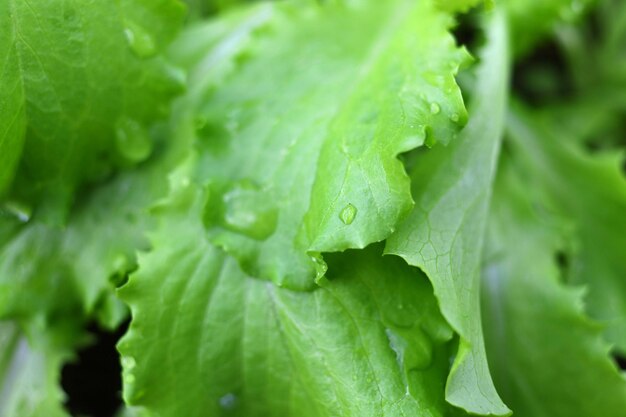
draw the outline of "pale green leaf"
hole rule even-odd
[[[451,411],[444,398],[444,385],[449,366],[452,332],[442,317],[426,277],[397,258],[382,257],[379,245],[364,250],[329,255],[329,275],[323,286],[309,292],[295,291],[277,287],[274,283],[245,276],[235,260],[210,244],[201,222],[204,196],[195,184],[180,184],[168,206],[162,207],[160,228],[152,235],[153,251],[140,257],[140,269],[121,290],[121,297],[131,305],[133,317],[129,333],[119,343],[124,369],[124,395],[127,402],[162,417],[188,415],[267,417],[377,416],[442,416]],[[178,245],[170,245],[173,237]]]
[[[88,193],[83,193],[72,209],[70,219],[65,227],[47,224],[36,217],[29,218],[29,213],[18,206],[11,211],[0,210],[0,318],[34,319],[43,316],[74,316],[95,317],[104,327],[113,328],[128,315],[126,308],[115,296],[114,289],[126,280],[126,275],[136,267],[135,251],[149,248],[144,232],[151,226],[152,220],[148,214],[148,209],[167,193],[167,172],[177,163],[185,144],[181,142],[157,150],[152,160],[133,170],[125,171],[106,184]]]
[[[51,225],[31,213],[28,206],[13,204],[0,209],[0,318],[19,318],[25,322],[43,317],[72,317],[77,315],[82,319],[95,319],[106,328],[113,328],[127,317],[127,309],[114,294],[115,287],[124,282],[128,273],[136,268],[135,251],[149,248],[144,233],[153,223],[147,211],[167,192],[167,174],[189,150],[189,141],[181,137],[175,142],[167,141],[168,127],[156,126],[150,133],[150,141],[156,144],[152,159],[134,169],[124,171],[100,187],[79,194],[65,226]],[[204,33],[203,40],[207,42],[214,38],[220,39],[225,25],[217,25],[214,35]],[[234,56],[223,51],[218,60],[227,70]],[[185,106],[175,106],[174,112],[179,118],[188,117],[184,114]],[[231,45],[231,50],[238,51],[236,45]]]
[[[586,317],[583,311],[584,290],[564,286],[560,280],[565,277],[557,266],[557,254],[567,248],[560,222],[538,209],[541,205],[541,194],[526,180],[527,172],[516,170],[510,158],[503,158],[491,210],[483,284],[483,312],[488,356],[498,390],[517,417],[622,417],[626,408],[626,382],[608,356],[609,347],[601,338],[603,328]]]
[[[50,334],[37,335],[40,340],[26,337],[13,322],[0,321],[0,417],[65,417],[69,415],[62,406],[65,396],[60,386],[60,374],[62,363],[69,357],[69,350],[48,340],[44,341]]]
[[[2,53],[0,69],[0,197],[2,197],[13,178],[22,150],[26,120],[24,101],[24,87],[19,75],[19,64],[17,58],[17,50],[15,44],[15,34],[8,25],[0,24],[0,55]],[[0,6],[0,15],[6,14],[8,2],[3,2]]]
[[[447,30],[451,19],[426,1],[393,0],[384,2],[368,1],[335,2],[323,5],[288,3],[262,5],[259,13],[269,14],[243,51],[237,55],[237,69],[225,77],[221,71],[214,71],[219,83],[190,84],[190,107],[186,110],[197,117],[180,124],[178,137],[196,136],[196,172],[191,175],[210,189],[204,221],[213,242],[238,259],[245,272],[293,288],[312,288],[314,277],[323,275],[324,265],[318,252],[360,248],[385,238],[412,206],[408,178],[396,155],[425,143],[448,142],[464,123],[466,116],[454,76],[466,52],[457,48]],[[241,31],[234,25],[232,35],[219,45],[208,47],[198,65],[212,75],[212,63]]]
[[[473,92],[474,102],[470,112],[470,122],[459,138],[448,146],[431,150],[415,158],[411,174],[413,196],[416,201],[416,207],[387,242],[386,252],[400,255],[410,264],[421,268],[431,280],[443,314],[460,336],[459,348],[446,386],[446,398],[451,403],[473,413],[503,415],[510,412],[500,399],[493,385],[486,360],[480,317],[479,295],[480,289],[479,277],[482,243],[486,225],[491,188],[504,122],[507,97],[508,51],[506,25],[502,14],[495,14],[487,34],[488,42],[482,58],[483,62],[479,70],[477,85]]]
[[[624,252],[626,241],[626,179],[620,169],[621,154],[603,153],[593,156],[584,152],[576,142],[562,137],[562,133],[558,126],[540,118],[532,116],[531,112],[518,105],[516,112],[511,113],[508,124],[512,148],[516,154],[515,162],[525,168],[530,184],[543,193],[541,203],[545,209],[561,217],[570,229],[570,242],[566,253],[571,259],[571,267],[567,274],[567,281],[577,285],[583,285],[589,290],[586,299],[588,312],[594,318],[607,324],[607,339],[616,345],[621,351],[626,352],[626,259]]]
[[[4,55],[0,72],[0,156],[2,163],[0,174],[0,190],[8,185],[23,146],[20,165],[11,191],[12,199],[40,203],[42,213],[52,206],[52,213],[46,215],[56,221],[62,219],[76,189],[85,184],[107,177],[113,169],[136,163],[149,155],[152,146],[145,132],[145,125],[166,114],[168,101],[180,88],[179,74],[157,54],[179,27],[184,9],[176,0],[135,0],[119,2],[90,2],[88,8],[78,3],[60,0],[31,2],[20,0],[7,0],[0,3],[0,50]]]

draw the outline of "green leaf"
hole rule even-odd
[[[522,55],[527,53],[540,41],[552,32],[559,23],[576,20],[594,0],[507,0],[501,2],[509,17],[512,44],[512,48],[516,55]]]
[[[585,153],[577,142],[561,137],[561,130],[546,119],[535,117],[521,106],[517,106],[515,111],[510,115],[508,124],[512,148],[516,153],[515,161],[526,170],[530,185],[542,192],[542,204],[545,210],[559,216],[569,227],[569,245],[567,254],[571,259],[571,267],[567,274],[567,282],[587,287],[588,293],[586,300],[589,314],[595,319],[607,324],[606,337],[622,351],[626,353],[626,300],[623,296],[626,292],[626,259],[623,255],[623,249],[626,245],[626,180],[621,170],[622,156],[616,153],[602,153],[593,156]]]
[[[26,121],[24,101],[24,87],[19,76],[19,69],[15,44],[14,36],[9,25],[0,24],[0,52],[2,56],[3,68],[0,74],[0,197],[2,197],[13,178],[22,150]],[[0,15],[5,15],[8,2],[3,2],[0,6]]]
[[[140,268],[120,291],[121,296],[131,306],[133,318],[129,332],[119,344],[124,370],[124,396],[126,401],[162,417],[186,415],[293,416],[443,416],[450,408],[444,400],[444,386],[449,367],[450,344],[453,333],[441,315],[426,276],[397,258],[382,257],[380,245],[358,251],[329,255],[329,275],[322,286],[310,292],[294,291],[245,275],[234,259],[212,245],[202,227],[201,219],[205,195],[195,184],[184,183],[175,188],[170,203],[161,209],[159,229],[151,235],[154,251],[140,256]]]
[[[136,0],[120,2],[91,2],[87,8],[77,3],[59,0],[39,2],[8,0],[0,4],[0,51],[7,59],[0,76],[0,139],[0,153],[3,162],[0,171],[0,191],[8,186],[23,143],[23,149],[18,172],[11,190],[12,197],[20,201],[43,204],[42,211],[55,222],[62,219],[76,189],[83,185],[107,177],[112,169],[133,164],[148,157],[152,146],[145,131],[147,125],[167,112],[168,101],[180,88],[179,74],[157,54],[173,35],[182,19],[184,8],[175,0]]]
[[[470,122],[459,138],[448,146],[431,150],[418,156],[411,172],[413,197],[416,201],[416,207],[387,242],[386,252],[399,255],[409,263],[422,269],[432,282],[444,316],[461,337],[459,347],[446,388],[446,397],[449,402],[472,413],[502,415],[510,412],[501,401],[492,383],[486,359],[480,318],[479,295],[479,278],[482,242],[486,225],[491,188],[504,122],[507,99],[508,50],[506,27],[503,14],[495,14],[487,32],[488,41],[483,55],[470,113]]]
[[[127,309],[114,294],[115,287],[124,282],[128,273],[136,268],[135,251],[149,248],[145,231],[151,227],[152,221],[148,209],[167,193],[167,172],[178,163],[182,152],[188,145],[180,142],[157,148],[153,159],[133,170],[125,171],[106,184],[88,193],[83,193],[72,209],[69,221],[64,227],[49,224],[36,217],[28,218],[28,212],[15,206],[12,211],[0,210],[0,318],[36,319],[41,316],[52,317],[70,317],[75,316],[95,318],[105,327],[114,328],[127,316]],[[157,138],[164,133],[154,133]]]
[[[69,349],[49,340],[52,332],[45,333],[51,329],[37,329],[41,333],[35,338],[28,338],[13,322],[0,322],[0,417],[68,417],[62,404],[65,396],[60,386],[60,373],[63,362],[69,357]],[[72,338],[65,335],[64,343],[72,344]]]
[[[518,417],[568,417],[573,415],[583,417],[620,417],[626,409],[626,381],[608,357],[609,346],[601,339],[602,327],[587,318],[583,311],[583,290],[564,286],[561,280],[565,278],[556,263],[557,255],[566,247],[559,221],[538,209],[542,196],[525,180],[527,173],[516,168],[509,157],[502,161],[491,211],[483,285],[483,309],[487,351],[496,384],[505,401]]]
[[[127,308],[114,294],[115,288],[125,282],[128,273],[136,268],[136,251],[149,249],[145,233],[154,223],[147,211],[168,192],[167,174],[189,150],[190,142],[181,137],[175,142],[169,142],[169,127],[157,125],[150,132],[150,141],[156,144],[152,158],[138,167],[121,172],[107,183],[95,188],[78,194],[66,225],[62,227],[47,222],[31,213],[30,207],[14,203],[0,208],[0,318],[19,318],[24,324],[42,318],[77,317],[81,320],[96,320],[103,326],[110,329],[114,328],[129,315]],[[175,118],[187,117],[184,113],[186,106],[174,106]],[[232,56],[224,53],[219,62],[227,68],[232,62]],[[215,38],[219,38],[223,27],[219,25]],[[213,39],[205,33],[204,41]]]
[[[474,7],[485,2],[485,0],[435,0],[437,5],[444,10],[451,12],[455,12],[457,11],[462,12],[466,12],[473,7]],[[488,0],[489,3],[494,0]]]
[[[192,83],[190,110],[197,118],[181,125],[179,137],[187,137],[192,127],[196,129],[197,169],[193,176],[210,190],[204,222],[212,241],[238,259],[245,272],[291,288],[306,289],[313,285],[313,278],[322,276],[325,268],[319,252],[359,248],[387,237],[412,205],[408,179],[397,155],[425,143],[448,142],[464,123],[466,116],[454,75],[467,53],[457,48],[447,30],[451,18],[435,10],[429,1],[392,0],[300,5],[292,4],[263,5],[260,10],[271,15],[237,57],[237,69],[226,76],[216,71],[220,83],[207,83],[198,102],[196,85]],[[207,48],[200,66],[207,72],[222,49]],[[224,44],[240,35],[236,27]]]

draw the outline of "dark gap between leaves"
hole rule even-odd
[[[110,332],[102,329],[94,323],[90,324],[86,329],[94,336],[94,343],[79,350],[75,361],[68,363],[63,367],[61,377],[61,385],[67,395],[65,406],[71,416],[113,417],[122,405],[121,391],[122,387],[120,358],[115,345],[126,331],[129,323],[125,322],[116,331]]]
[[[570,257],[568,253],[562,250],[558,250],[555,254],[555,261],[559,269],[560,277],[561,282],[567,283],[570,269]]]
[[[513,90],[528,103],[537,105],[571,98],[574,92],[574,83],[570,74],[567,61],[558,44],[553,41],[549,41],[536,48],[532,54],[514,65],[512,80]]]
[[[558,266],[563,270],[567,270],[569,266],[569,258],[567,254],[565,252],[561,251],[557,251],[556,255],[555,256]]]
[[[620,369],[626,371],[626,357],[616,353],[614,353],[613,356],[614,359]]]
[[[452,29],[452,33],[456,40],[457,45],[465,45],[469,50],[473,51],[479,39],[480,30],[477,22],[476,13],[469,13],[463,14],[457,17],[457,25]]]

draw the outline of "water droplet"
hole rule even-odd
[[[445,78],[439,74],[435,72],[429,72],[431,71],[422,73],[423,78],[431,85],[439,87],[443,85],[445,81]]]
[[[152,141],[146,129],[140,123],[128,118],[120,118],[116,125],[116,147],[120,155],[129,162],[136,163],[140,162],[148,158],[152,151]]]
[[[245,235],[256,240],[264,240],[273,234],[277,226],[278,216],[278,211],[274,205],[272,196],[267,191],[262,189],[249,180],[244,180],[227,185],[221,189],[214,189],[214,193],[221,196],[221,201],[216,203],[214,199],[209,198],[205,210],[205,225],[210,226],[217,223],[228,230]]]
[[[219,399],[219,404],[222,409],[228,410],[232,410],[236,407],[237,403],[237,398],[235,394],[231,393],[227,393]]]
[[[458,123],[460,119],[459,115],[457,113],[453,113],[450,117],[450,118],[454,123]]]
[[[436,103],[431,103],[430,108],[430,112],[435,115],[439,113],[441,110],[440,106]]]
[[[7,201],[3,206],[3,211],[16,218],[23,223],[27,223],[31,219],[32,213],[32,209],[30,206],[20,202],[14,201]]]
[[[311,260],[313,261],[316,273],[315,281],[318,285],[321,284],[323,278],[324,278],[328,268],[327,264],[319,253],[312,253],[311,256]]]
[[[125,370],[130,371],[135,368],[136,364],[136,360],[133,357],[129,356],[126,356],[122,357],[121,362],[122,366]]]
[[[124,31],[127,41],[131,49],[139,58],[146,58],[155,55],[157,51],[156,45],[152,36],[142,27],[132,22],[126,22],[126,27]]]
[[[354,205],[350,204],[347,204],[341,211],[339,215],[340,220],[345,224],[348,225],[352,224],[357,214],[357,209]]]

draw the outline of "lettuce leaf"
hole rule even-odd
[[[72,325],[63,325],[52,331],[47,328],[31,328],[28,333],[21,330],[15,323],[0,321],[0,417],[67,417],[68,413],[64,409],[62,402],[66,398],[59,384],[61,366],[64,361],[71,357],[72,351],[81,339]]]
[[[515,54],[520,55],[528,54],[531,49],[554,31],[555,27],[564,22],[576,21],[586,9],[594,0],[507,0],[502,2],[507,11],[507,15],[510,23],[511,30],[512,47]]]
[[[566,285],[566,277],[557,265],[557,254],[567,247],[560,220],[536,209],[542,197],[524,179],[527,173],[511,162],[516,153],[504,156],[501,163],[490,217],[483,285],[483,310],[487,350],[496,385],[505,400],[517,417],[622,416],[626,407],[626,381],[609,358],[609,346],[602,338],[602,326],[588,318],[584,311],[584,292],[582,287]]]
[[[474,99],[469,114],[474,115],[460,137],[447,147],[431,150],[415,158],[411,172],[413,196],[417,206],[387,241],[386,253],[399,255],[410,264],[423,270],[432,282],[444,316],[460,336],[459,348],[446,387],[446,397],[449,402],[477,414],[505,415],[510,412],[500,399],[491,381],[485,352],[480,318],[479,281],[481,253],[493,178],[504,126],[509,64],[506,25],[503,13],[495,13],[489,26],[487,41],[473,94]]]
[[[140,256],[140,269],[119,292],[134,312],[130,330],[119,344],[124,370],[124,399],[162,417],[185,415],[308,416],[406,416],[419,415],[442,416],[451,410],[444,398],[444,382],[448,371],[453,333],[441,315],[427,279],[418,271],[397,258],[381,257],[381,246],[329,256],[329,275],[323,286],[309,292],[294,291],[245,275],[233,258],[211,244],[202,226],[204,191],[194,183],[178,184],[168,205],[162,206],[160,227],[150,236],[154,251]],[[178,245],[170,245],[172,236],[177,236]]]
[[[201,95],[194,86],[189,112],[196,116],[181,126],[177,137],[195,136],[196,172],[191,175],[210,190],[204,220],[212,241],[237,259],[247,273],[293,289],[310,289],[326,270],[320,252],[359,248],[387,237],[412,206],[408,178],[397,155],[425,143],[446,142],[463,126],[466,116],[454,75],[466,55],[447,32],[450,17],[435,10],[431,3],[397,0],[386,2],[363,2],[300,6],[291,3],[261,6],[270,16],[237,57],[237,68],[228,75],[215,71],[220,83],[206,81]],[[198,65],[207,71],[222,50],[211,45]],[[238,38],[236,26],[228,39]]]
[[[0,3],[0,50],[8,58],[0,76],[0,111],[0,153],[3,162],[0,171],[0,192],[10,189],[10,199],[31,205],[52,223],[62,223],[77,189],[84,185],[107,178],[112,170],[142,161],[150,154],[152,144],[145,130],[150,123],[166,114],[168,101],[181,89],[180,74],[157,54],[175,33],[181,22],[184,9],[176,0],[105,2],[93,2],[87,7],[64,1],[28,2],[11,0]]]
[[[22,324],[43,318],[64,316],[71,320],[96,319],[103,327],[113,329],[127,317],[127,308],[114,293],[116,287],[124,283],[128,273],[136,268],[136,250],[148,250],[149,244],[145,232],[155,224],[148,211],[156,202],[167,195],[167,173],[178,163],[189,145],[182,142],[167,144],[162,143],[166,128],[154,130],[151,140],[162,145],[156,148],[152,159],[134,169],[125,171],[106,184],[88,193],[83,193],[70,212],[72,216],[64,227],[49,224],[36,217],[28,218],[26,213],[0,212],[0,319],[18,319]]]
[[[569,226],[568,236],[570,244],[565,248],[571,264],[566,279],[571,284],[584,286],[589,290],[586,298],[587,310],[591,316],[607,325],[606,336],[620,351],[626,352],[626,301],[623,296],[626,292],[626,259],[623,255],[623,249],[626,245],[626,222],[623,215],[626,210],[626,179],[621,170],[622,156],[616,152],[607,152],[592,156],[584,152],[577,141],[561,140],[559,128],[547,120],[531,116],[522,106],[518,106],[516,111],[510,115],[509,126],[511,147],[516,153],[515,161],[528,172],[529,183],[543,194],[541,202],[544,210],[557,216]]]
[[[455,14],[483,3],[478,0],[356,0],[259,2],[245,6],[246,0],[191,0],[186,30],[177,36],[185,8],[177,0],[86,2],[8,0],[0,6],[0,298],[0,417],[65,416],[59,370],[88,339],[87,323],[114,329],[133,312],[130,330],[121,342],[125,401],[117,417],[240,416],[507,416],[622,416],[626,403],[626,381],[608,355],[626,355],[625,244],[626,183],[616,147],[623,146],[624,74],[625,7],[619,2],[604,0],[583,29],[561,24],[582,14],[588,2],[510,0],[482,8],[467,19],[485,18],[486,36],[463,24],[456,33],[474,45],[486,42],[476,71],[463,74],[463,93],[471,98],[469,125],[455,76],[469,56],[449,32]],[[555,29],[569,61],[554,60],[568,95],[532,111],[508,96],[509,69],[537,65],[532,49]],[[514,77],[513,94],[524,93],[525,83]],[[184,79],[188,90],[170,106]]]

